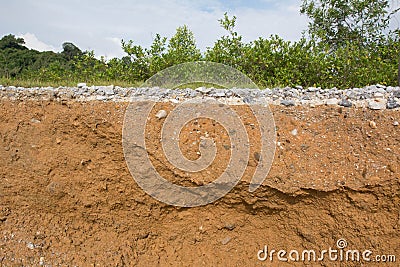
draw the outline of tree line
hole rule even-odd
[[[219,23],[227,32],[203,53],[197,48],[193,32],[185,25],[177,28],[175,34],[169,39],[156,34],[150,47],[143,47],[130,40],[123,40],[121,44],[126,56],[109,60],[102,58],[96,59],[94,51],[83,51],[72,43],[64,43],[62,52],[57,53],[49,51],[39,52],[25,47],[23,39],[10,34],[3,37],[0,41],[0,77],[11,83],[22,80],[40,83],[44,82],[58,84],[82,82],[93,83],[136,84],[144,81],[159,71],[180,63],[204,60],[226,64],[238,69],[246,74],[261,87],[308,86],[317,86],[328,88],[360,87],[370,84],[397,85],[400,81],[398,73],[399,67],[400,44],[399,29],[389,31],[389,22],[399,9],[393,9],[389,0],[303,0],[300,12],[309,17],[310,21],[307,31],[299,41],[292,42],[287,41],[276,35],[265,38],[261,37],[256,40],[246,43],[236,29],[236,16],[230,17],[226,12]]]

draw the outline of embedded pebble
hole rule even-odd
[[[155,118],[161,119],[167,117],[167,112],[164,110],[159,110],[155,116],[157,117]]]
[[[350,101],[346,99],[342,99],[338,104],[341,106],[346,107],[352,107],[353,105],[351,101],[350,103]]]
[[[395,99],[391,98],[392,99],[388,99],[387,105],[387,109],[395,109],[400,107],[400,103],[398,103]]]
[[[96,100],[103,101],[103,100],[107,100],[107,97],[106,96],[98,95],[96,96]]]
[[[326,100],[326,105],[337,105],[339,102],[339,100],[335,98],[331,98]]]
[[[369,100],[368,103],[368,107],[373,110],[382,110],[386,109],[386,101],[385,101],[381,99],[377,100]]]
[[[295,106],[295,102],[292,100],[281,100],[281,103],[280,104],[287,107],[291,106]]]
[[[226,229],[230,231],[234,230],[236,227],[234,224],[227,224],[223,227]]]
[[[230,238],[229,236],[225,238],[220,242],[224,245],[228,244],[231,240],[231,237]]]
[[[45,264],[45,258],[44,257],[40,257],[39,261],[39,265],[42,266]]]
[[[108,86],[106,86],[101,88],[100,90],[103,92],[104,92],[105,95],[109,96],[114,95],[114,86],[112,85]]]
[[[384,98],[384,94],[379,92],[378,92],[374,94],[374,97],[377,98]]]
[[[28,242],[26,246],[30,249],[32,250],[36,247],[35,246],[33,243],[29,242]]]

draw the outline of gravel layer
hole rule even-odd
[[[202,87],[195,89],[175,89],[151,88],[124,88],[112,85],[108,86],[88,86],[79,83],[77,87],[62,87],[28,88],[0,85],[0,98],[12,100],[26,100],[30,99],[34,100],[75,101],[105,101],[126,102],[138,99],[149,99],[159,101],[169,101],[177,103],[189,99],[210,97],[219,99],[229,104],[238,104],[265,103],[290,107],[300,105],[313,107],[323,105],[333,105],[345,107],[365,107],[373,110],[396,109],[400,109],[400,87],[387,87],[379,84],[360,88],[354,88],[341,90],[336,88],[324,89],[312,87],[306,88],[299,86],[295,88],[280,88],[257,90],[259,89],[215,89]]]

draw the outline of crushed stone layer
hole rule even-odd
[[[280,88],[257,90],[259,89],[218,89],[202,87],[195,89],[174,89],[152,88],[124,88],[112,85],[108,86],[91,86],[89,87],[81,83],[79,87],[62,87],[54,88],[50,87],[42,88],[27,88],[10,86],[6,87],[0,85],[0,98],[15,100],[34,99],[63,101],[67,100],[86,101],[98,100],[101,101],[108,101],[125,102],[137,99],[150,99],[158,101],[170,101],[176,103],[189,99],[210,97],[215,98],[230,104],[248,104],[261,102],[274,105],[291,106],[309,106],[313,107],[322,105],[352,107],[366,107],[373,110],[396,109],[400,109],[400,87],[383,86],[379,84],[360,88],[354,88],[341,90],[336,88],[324,89],[314,87],[304,88],[300,86],[293,88]]]
[[[179,208],[160,203],[148,195],[136,184],[127,167],[122,150],[122,132],[125,110],[129,103],[122,101],[57,101],[59,95],[52,100],[21,101],[26,92],[15,96],[3,96],[11,90],[5,89],[0,102],[0,266],[294,266],[360,266],[360,262],[344,262],[332,261],[297,263],[274,260],[262,262],[257,259],[257,253],[267,245],[270,250],[322,250],[336,247],[337,240],[346,239],[349,249],[372,250],[375,255],[397,255],[397,262],[382,264],[386,266],[398,266],[400,246],[400,112],[395,109],[376,110],[335,105],[299,106],[271,105],[277,131],[277,147],[272,167],[263,185],[252,194],[248,189],[250,176],[256,167],[259,138],[256,131],[248,130],[250,140],[253,145],[245,174],[240,183],[226,196],[214,203],[199,208]],[[228,161],[229,154],[219,153],[218,162],[207,171],[189,177],[169,164],[162,152],[159,141],[160,128],[164,119],[155,117],[160,110],[171,111],[177,103],[167,101],[157,103],[149,118],[147,129],[148,152],[156,169],[168,179],[176,183],[202,184],[214,179]],[[189,145],[207,134],[224,144],[223,135],[218,135],[211,121],[201,121],[183,130],[181,150],[189,158],[196,158],[198,147]],[[235,105],[235,112],[246,115],[246,105]],[[249,116],[245,121],[246,125],[255,123]],[[25,89],[12,89],[17,93]]]

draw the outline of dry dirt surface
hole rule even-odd
[[[249,180],[257,165],[260,137],[257,133],[254,119],[245,106],[236,106],[235,110],[241,115],[251,140],[251,156],[243,179],[229,194],[212,204],[195,208],[179,208],[158,202],[140,188],[132,177],[125,162],[122,145],[122,130],[126,103],[92,101],[86,102],[20,101],[0,100],[0,266],[400,266],[400,126],[396,126],[400,120],[400,112],[393,110],[375,111],[364,109],[321,106],[317,108],[272,106],[277,130],[277,147],[272,168],[263,185],[253,193],[248,191]],[[216,163],[203,172],[190,176],[177,170],[167,162],[159,143],[162,121],[152,116],[161,108],[168,111],[174,107],[172,103],[158,103],[147,125],[146,141],[151,160],[158,171],[166,178],[176,183],[202,184],[214,180],[224,169],[230,156],[226,137],[217,124],[205,119],[194,120],[181,134],[181,149],[188,158],[194,159],[198,156],[196,143],[202,135],[206,134],[216,139],[219,148]],[[301,260],[303,250],[315,250],[318,258],[323,250],[339,250],[336,242],[344,238],[348,245],[340,251],[353,250],[371,250],[370,261],[329,260],[327,253],[323,261]],[[291,249],[300,252],[300,262],[283,262],[278,259],[278,250],[287,250],[286,259]],[[260,261],[264,255],[265,245],[273,256]],[[390,255],[396,256],[396,262],[377,262],[378,258],[394,261]]]

